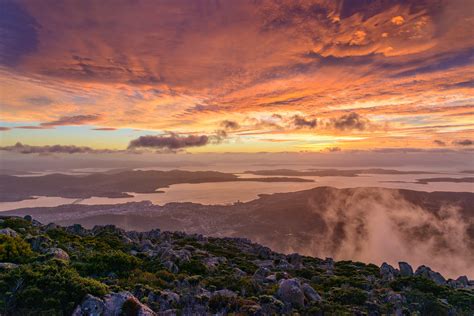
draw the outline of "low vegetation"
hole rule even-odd
[[[275,253],[267,248],[244,239],[216,238],[157,231],[142,233],[123,231],[112,226],[96,227],[90,231],[76,225],[65,228],[54,225],[42,225],[29,217],[25,219],[9,217],[0,219],[0,315],[88,315],[87,308],[92,304],[105,314],[106,303],[113,294],[123,299],[115,299],[123,315],[150,315],[162,313],[187,315],[218,314],[263,315],[300,313],[309,315],[362,314],[474,315],[473,281],[449,280],[442,284],[420,273],[402,276],[397,269],[382,269],[375,265],[349,261],[341,261]]]

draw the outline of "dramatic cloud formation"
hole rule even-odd
[[[12,129],[8,127],[0,127],[0,131],[7,131]]]
[[[304,117],[298,115],[294,115],[292,119],[293,119],[293,123],[296,127],[301,128],[315,128],[317,125],[317,120],[315,119],[311,119],[309,120],[304,118]]]
[[[368,119],[366,119],[362,117],[358,114],[353,112],[354,113],[347,114],[335,119],[331,119],[331,123],[334,127],[335,128],[341,130],[352,130],[356,129],[361,131],[366,129],[369,123]]]
[[[439,146],[446,146],[446,143],[444,142],[445,141],[437,140],[432,141],[435,142],[433,143]]]
[[[237,122],[229,120],[223,120],[220,125],[226,130],[236,130],[240,128],[240,126]]]
[[[112,143],[126,147],[137,135],[121,131],[142,130],[150,134],[172,132],[178,135],[220,135],[229,140],[211,149],[218,151],[319,151],[329,147],[355,150],[381,147],[400,148],[434,148],[442,146],[432,140],[441,139],[449,147],[462,146],[455,141],[466,138],[472,139],[474,133],[473,116],[474,39],[472,35],[474,2],[467,0],[395,0],[351,1],[347,0],[175,1],[82,1],[0,1],[0,85],[2,93],[2,119],[13,130],[2,134],[2,145],[13,145],[16,141],[29,142],[36,132],[46,143],[53,144],[62,136],[60,126],[84,127],[76,141],[88,146],[90,138],[97,138],[97,130],[116,129],[117,133],[103,133],[99,147]],[[204,151],[203,146],[193,146],[191,152]]]
[[[158,149],[167,148],[165,149],[175,150],[190,147],[203,146],[208,144],[210,140],[209,136],[203,135],[199,136],[193,135],[185,136],[181,136],[172,134],[168,136],[152,136],[154,135],[141,136],[138,138],[131,141],[127,149],[145,148]]]

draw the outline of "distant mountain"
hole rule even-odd
[[[190,203],[170,203],[163,206],[154,205],[149,202],[132,203],[113,205],[67,205],[51,208],[34,208],[3,212],[3,214],[31,215],[43,222],[55,222],[66,225],[78,223],[91,227],[97,224],[113,224],[123,228],[142,231],[158,227],[165,230],[176,230],[213,236],[245,237],[284,253],[297,252],[306,255],[380,263],[384,261],[393,262],[404,260],[420,265],[428,261],[432,267],[450,276],[473,272],[474,252],[474,193],[438,192],[425,192],[379,188],[361,188],[337,189],[330,187],[320,187],[314,189],[296,192],[264,195],[253,201],[231,205],[205,205]]]
[[[306,179],[285,177],[259,178],[240,178],[234,174],[211,171],[184,171],[180,170],[162,171],[149,170],[145,171],[129,171],[97,173],[86,175],[68,175],[58,173],[40,176],[24,176],[0,175],[0,202],[15,201],[30,199],[35,196],[52,196],[68,198],[89,198],[93,196],[114,198],[131,197],[125,192],[144,193],[156,193],[158,188],[164,188],[174,184],[240,181],[277,182],[314,182]]]
[[[247,171],[244,173],[250,174],[266,176],[318,176],[320,177],[333,176],[356,177],[362,174],[386,174],[395,175],[432,174],[435,172],[417,171],[416,170],[410,171],[403,171],[392,169],[371,168],[369,169],[312,169],[307,171],[303,171],[288,169],[257,170],[255,171]]]

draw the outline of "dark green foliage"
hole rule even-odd
[[[337,302],[344,305],[363,305],[368,298],[368,294],[364,291],[360,289],[356,288],[352,288],[336,288],[331,291],[331,297],[332,301]]]
[[[202,275],[207,273],[207,269],[205,265],[200,261],[196,259],[193,259],[189,261],[184,263],[179,266],[180,271],[181,271],[190,275]]]
[[[84,275],[95,276],[107,276],[111,272],[112,272],[119,276],[124,276],[131,271],[139,267],[141,263],[141,260],[135,257],[120,251],[112,251],[105,252],[96,252],[88,254],[81,258],[81,262],[76,264],[75,266],[80,273]]]
[[[20,314],[39,315],[48,311],[49,315],[55,315],[70,314],[74,308],[82,299],[87,293],[99,296],[105,295],[107,291],[107,287],[101,283],[92,279],[81,277],[74,269],[59,261],[53,260],[42,264],[25,265],[7,272],[0,274],[0,300],[3,310],[13,315],[16,314],[11,311],[20,311]]]
[[[21,238],[19,237],[12,237],[5,235],[0,235],[0,262],[25,263],[35,258],[36,256],[32,251],[30,245]]]
[[[30,221],[16,218],[6,218],[0,226],[15,229],[20,237],[0,236],[0,261],[22,264],[17,268],[11,265],[0,271],[0,315],[69,315],[87,293],[100,297],[109,292],[126,290],[132,292],[140,301],[157,310],[162,302],[154,298],[164,291],[172,291],[183,297],[195,292],[227,289],[234,292],[237,297],[215,295],[211,296],[203,295],[191,298],[189,302],[202,304],[212,313],[243,315],[255,314],[261,307],[263,314],[285,314],[298,313],[302,315],[389,315],[393,314],[396,306],[388,299],[393,292],[403,298],[402,309],[405,314],[428,315],[473,315],[474,305],[473,291],[468,289],[457,289],[440,285],[421,277],[397,277],[392,283],[381,279],[379,268],[375,265],[349,261],[334,262],[334,270],[327,274],[324,260],[302,256],[303,264],[300,268],[283,270],[277,265],[289,259],[283,255],[274,253],[270,255],[261,252],[261,247],[231,239],[209,238],[205,241],[181,233],[165,234],[163,238],[153,235],[154,240],[144,240],[151,248],[144,248],[142,237],[132,243],[124,232],[109,226],[86,231],[84,235],[77,235],[64,228],[42,227],[33,226]],[[285,278],[298,278],[301,283],[309,283],[321,296],[323,301],[311,302],[307,299],[303,307],[293,307],[280,301],[277,293],[279,288],[278,281]],[[173,273],[167,270],[161,258],[161,250],[170,247],[177,251],[185,249],[191,254],[190,260],[174,259],[180,273]],[[274,274],[277,282],[254,277],[259,260],[273,260],[269,274]],[[70,261],[66,262],[48,258],[43,253],[52,247],[58,247],[69,253]],[[123,306],[122,315],[136,315],[140,304],[131,298]],[[224,257],[223,263],[209,268],[203,263],[207,257]],[[173,302],[169,304],[181,314],[184,308],[183,302]],[[33,251],[26,239],[44,244]]]
[[[22,218],[12,217],[8,218],[3,218],[4,222],[0,224],[0,228],[5,228],[7,227],[12,229],[18,232],[22,232],[23,231],[27,232],[31,230],[32,230],[31,223],[28,221]]]

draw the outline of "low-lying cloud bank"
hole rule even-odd
[[[116,150],[104,149],[94,149],[86,146],[64,145],[52,145],[38,146],[23,144],[18,142],[12,146],[8,146],[0,147],[0,150],[5,151],[14,152],[24,154],[67,154],[90,153],[107,153],[120,152]]]

